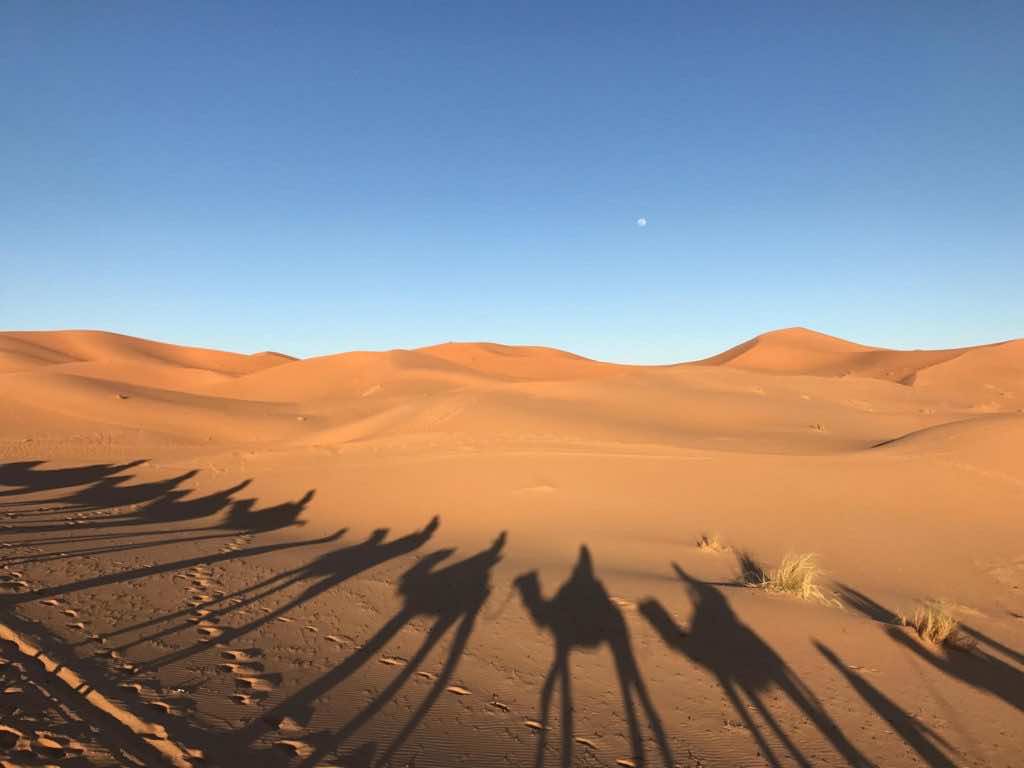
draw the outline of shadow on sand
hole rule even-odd
[[[644,743],[637,712],[637,701],[642,708],[657,743],[664,765],[670,768],[674,763],[664,729],[640,673],[632,649],[627,627],[620,610],[612,603],[604,586],[595,576],[590,551],[583,545],[571,575],[550,600],[544,600],[536,571],[517,577],[515,584],[534,623],[552,633],[555,647],[555,657],[546,677],[541,692],[538,718],[542,727],[538,734],[534,765],[539,768],[543,765],[549,716],[556,682],[560,684],[561,722],[561,765],[565,768],[573,766],[574,726],[570,667],[570,654],[573,649],[593,649],[607,644],[613,656],[627,722],[633,759],[637,765],[646,765]]]
[[[427,542],[439,526],[439,517],[434,517],[424,529],[385,543],[388,529],[377,529],[365,541],[333,550],[300,567],[277,574],[263,581],[203,604],[208,613],[203,618],[208,622],[218,622],[230,613],[267,599],[297,583],[311,582],[302,592],[256,619],[236,627],[226,627],[218,638],[219,645],[229,645],[259,628],[287,614],[352,577],[397,557],[410,553]],[[121,631],[137,631],[145,626],[180,619],[177,623],[118,648],[122,651],[140,643],[155,641],[188,628],[193,624],[188,618],[192,610],[185,609]],[[209,648],[208,643],[200,642],[139,665],[141,669],[150,670],[177,662]]]
[[[440,695],[449,685],[482,608],[491,592],[490,573],[499,560],[506,540],[502,532],[490,547],[470,557],[445,567],[436,567],[454,553],[451,549],[441,550],[423,557],[401,577],[397,590],[403,601],[403,607],[356,651],[332,670],[311,682],[238,732],[230,740],[230,749],[236,752],[247,748],[287,717],[306,724],[312,719],[314,703],[357,671],[377,654],[415,617],[428,617],[434,620],[420,646],[389,684],[343,726],[334,732],[313,734],[308,740],[316,746],[314,752],[300,762],[300,766],[314,766],[343,747],[349,739],[395,697],[410,677],[417,673],[430,652],[453,626],[454,632],[440,672],[433,679],[432,685],[407,722],[386,748],[377,756],[375,745],[369,758],[364,758],[363,765],[387,765],[426,716]]]
[[[733,707],[753,736],[768,761],[774,766],[782,765],[749,712],[744,697],[763,719],[791,757],[800,765],[809,768],[813,763],[795,744],[764,702],[764,695],[775,689],[781,690],[788,698],[815,726],[850,766],[868,766],[872,764],[849,741],[813,694],[777,653],[736,616],[722,592],[713,585],[691,576],[674,564],[675,571],[685,586],[695,608],[688,632],[678,626],[664,607],[654,599],[642,602],[640,610],[668,646],[710,672],[715,676]]]
[[[860,592],[846,585],[839,585],[839,595],[846,604],[869,618],[887,625],[886,632],[892,640],[934,668],[974,688],[995,696],[1011,707],[1024,711],[1024,672],[1018,665],[1024,664],[1024,655],[993,639],[971,626],[960,624],[959,631],[973,642],[956,647],[947,645],[933,646],[919,641],[897,625],[901,623],[897,614]],[[1008,661],[998,657],[997,653],[1005,656]]]

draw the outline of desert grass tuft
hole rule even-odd
[[[699,550],[710,553],[719,553],[727,550],[730,548],[723,543],[717,533],[704,533],[698,540],[696,545]]]
[[[966,636],[960,631],[958,619],[952,615],[951,608],[947,602],[936,600],[930,600],[917,608],[910,617],[900,615],[900,620],[903,625],[912,628],[922,640],[933,645],[945,645],[957,648],[965,648],[969,646]]]
[[[826,594],[819,584],[823,572],[817,564],[816,555],[811,552],[801,554],[787,554],[778,568],[766,573],[760,568],[745,571],[744,576],[747,583],[773,593],[789,594],[804,600],[810,600],[841,607],[840,602],[834,597]]]

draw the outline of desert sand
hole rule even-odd
[[[1024,340],[949,350],[898,351],[867,346],[798,328],[766,333],[707,360],[664,366],[618,366],[547,348],[468,343],[298,359],[271,352],[246,356],[90,331],[0,332],[0,756],[7,764],[494,767],[501,766],[1021,766],[1024,745]],[[774,568],[787,553],[816,553],[826,600],[802,600],[744,584],[743,564]],[[961,621],[959,646],[929,644],[897,618],[937,598]],[[701,535],[719,538],[720,549],[698,548]]]

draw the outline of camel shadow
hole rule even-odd
[[[88,465],[79,467],[59,469],[39,469],[46,462],[39,460],[7,463],[0,465],[0,486],[8,486],[7,490],[0,491],[0,497],[33,493],[77,486],[96,482],[106,477],[117,474],[145,463],[146,459],[141,459],[120,465],[104,464]]]
[[[294,610],[352,577],[392,559],[411,552],[425,544],[439,527],[439,518],[435,516],[423,529],[385,543],[388,529],[377,529],[365,541],[333,550],[300,567],[277,574],[263,581],[205,604],[207,609],[205,620],[212,623],[218,622],[230,613],[258,603],[298,583],[311,582],[301,593],[258,618],[239,626],[225,628],[218,638],[219,645],[227,645]],[[191,626],[191,621],[185,618],[191,611],[184,610],[145,623],[150,624],[165,623],[175,618],[182,618],[179,623],[120,647],[121,651],[140,643],[156,641]],[[139,665],[141,669],[150,670],[180,661],[209,648],[207,643],[197,643]]]
[[[637,765],[645,765],[645,751],[637,711],[638,699],[657,742],[665,767],[671,768],[674,764],[664,729],[640,673],[631,645],[627,627],[621,612],[611,601],[602,583],[595,578],[591,556],[587,547],[583,545],[571,575],[550,600],[544,600],[536,571],[516,578],[515,584],[534,623],[552,633],[555,645],[555,657],[542,686],[538,719],[541,725],[536,746],[534,765],[539,768],[543,765],[549,715],[556,682],[560,684],[561,722],[561,760],[563,768],[570,768],[573,758],[573,706],[569,660],[572,649],[589,649],[607,645],[613,656],[627,721],[633,758]]]
[[[764,702],[764,695],[773,690],[780,689],[830,743],[850,766],[867,766],[872,765],[849,741],[810,690],[775,651],[737,617],[722,592],[713,585],[691,576],[674,564],[675,571],[685,586],[694,605],[694,611],[688,632],[678,626],[664,607],[654,599],[641,603],[640,610],[667,645],[714,675],[737,713],[751,733],[770,764],[779,768],[782,763],[753,719],[743,700],[744,696],[763,719],[792,758],[804,768],[811,768],[812,763],[794,743]]]
[[[307,724],[312,718],[315,702],[360,669],[416,617],[430,617],[433,622],[420,646],[391,682],[342,727],[332,733],[317,733],[308,740],[316,745],[314,752],[300,762],[300,766],[314,766],[339,749],[397,695],[406,682],[417,672],[431,651],[453,626],[454,633],[440,672],[434,677],[430,688],[407,722],[387,747],[377,756],[372,755],[365,765],[387,765],[412,734],[448,685],[463,654],[480,612],[491,592],[490,573],[499,560],[507,537],[502,532],[487,549],[446,567],[436,567],[453,554],[453,550],[440,550],[421,559],[401,577],[397,590],[404,602],[399,611],[356,651],[329,672],[314,680],[235,734],[231,741],[231,750],[244,749],[272,729],[285,717]]]

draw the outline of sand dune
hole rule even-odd
[[[720,365],[755,371],[794,375],[837,376],[856,376],[876,378],[912,385],[921,371],[946,364],[968,354],[975,355],[993,350],[1019,375],[1024,368],[1024,354],[1019,347],[1019,341],[984,346],[942,350],[920,350],[904,351],[865,346],[802,328],[790,328],[763,334],[715,356],[698,362],[702,365]]]
[[[539,765],[678,765],[1011,766],[1024,748],[1018,721],[1024,706],[1024,518],[1024,340],[954,350],[902,351],[865,346],[801,329],[764,334],[707,360],[663,366],[619,366],[548,348],[472,343],[295,359],[275,353],[240,355],[90,331],[0,333],[0,612],[16,647],[0,646],[0,713],[0,761],[72,759],[116,766],[124,753],[144,762],[290,768],[299,765]],[[789,551],[816,552],[827,571],[823,585],[846,609],[748,590],[737,582],[741,553],[772,567]],[[970,656],[923,645],[890,619],[929,598],[946,598],[978,644]],[[715,533],[727,548],[711,553],[694,544],[703,533]],[[46,647],[46,668],[35,669],[23,649]],[[142,723],[162,733],[158,745],[123,724]]]
[[[96,331],[44,331],[40,332],[0,332],[0,350],[4,355],[6,370],[24,369],[44,365],[80,364],[91,363],[97,364],[144,363],[170,365],[180,368],[195,369],[236,376],[259,370],[291,360],[288,356],[275,353],[262,353],[247,355],[161,343],[113,333]]]

